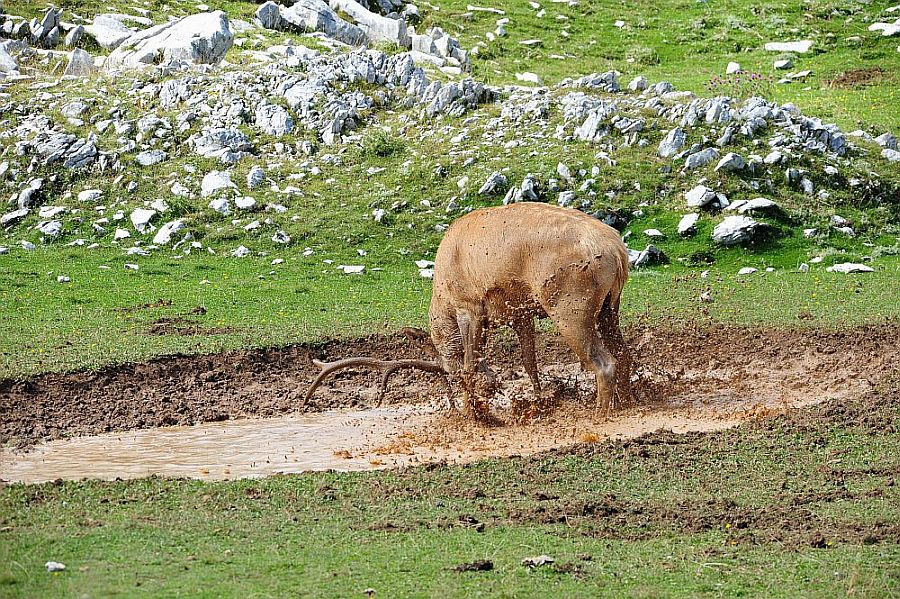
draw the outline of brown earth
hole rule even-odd
[[[845,88],[857,88],[889,81],[893,79],[893,75],[880,67],[871,67],[869,68],[848,70],[826,82],[832,87]]]
[[[900,478],[900,462],[879,463],[867,468],[840,467],[839,450],[812,472],[798,477],[789,463],[784,465],[783,478],[777,475],[765,482],[771,489],[758,490],[759,481],[748,481],[746,489],[731,486],[721,464],[740,447],[776,458],[787,450],[798,456],[797,447],[824,447],[832,435],[863,434],[889,440],[900,431],[900,371],[895,364],[877,388],[852,398],[831,400],[819,405],[743,422],[740,426],[711,433],[659,431],[631,439],[583,443],[539,454],[507,458],[486,486],[484,469],[477,464],[460,467],[441,463],[399,470],[391,479],[375,479],[367,489],[374,502],[400,502],[407,497],[454,506],[459,513],[432,520],[393,515],[378,523],[377,530],[407,532],[423,529],[469,528],[481,532],[492,527],[513,525],[559,526],[562,534],[622,540],[646,540],[674,534],[725,533],[725,545],[706,549],[707,556],[728,555],[731,545],[776,545],[790,549],[815,548],[824,549],[843,544],[900,543],[900,522],[880,513],[879,502],[890,502]],[[624,470],[636,469],[649,473],[647,484],[670,484],[671,475],[687,467],[698,488],[698,499],[673,501],[592,493],[592,486],[580,478],[578,461],[590,462],[595,470],[606,462]],[[869,503],[873,508],[868,518],[844,518],[840,506],[860,506]],[[766,499],[761,504],[741,496],[741,491]],[[452,467],[454,475],[440,474]]]
[[[378,373],[343,371],[317,391],[308,404],[302,397],[318,370],[311,360],[366,355],[384,359],[423,357],[422,343],[411,336],[399,334],[348,341],[328,341],[316,344],[198,356],[176,356],[143,363],[104,368],[99,371],[44,375],[21,381],[0,381],[0,444],[26,447],[45,440],[125,430],[351,407],[367,407],[378,403]],[[875,385],[900,357],[900,325],[889,323],[836,331],[721,327],[699,328],[634,327],[626,333],[638,367],[639,406],[671,401],[689,402],[692,395],[726,418],[730,399],[749,394],[769,401],[754,415],[743,405],[741,417],[763,416],[778,400],[800,400],[826,394],[830,397],[859,394]],[[550,396],[584,400],[591,379],[577,373],[572,355],[554,334],[543,334],[538,343],[539,362],[555,380],[547,385]],[[499,333],[489,343],[488,359],[500,376],[506,399],[531,398],[531,389],[521,368],[518,349],[513,336]],[[396,375],[383,401],[389,404],[429,403],[446,392],[437,376],[404,370]]]

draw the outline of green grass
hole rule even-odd
[[[755,596],[777,597],[854,595],[869,597],[893,596],[900,590],[900,547],[887,530],[900,519],[900,493],[890,474],[897,468],[897,429],[858,424],[897,421],[896,380],[876,400],[843,402],[846,413],[818,410],[706,435],[646,437],[642,440],[586,446],[567,454],[485,461],[474,464],[351,474],[323,473],[221,483],[155,479],[0,487],[0,591],[4,597],[145,595],[150,596],[353,596],[371,587],[380,596],[633,596],[640,597]],[[569,568],[528,570],[519,563],[523,558],[547,553]],[[456,573],[451,568],[480,558],[493,560],[492,572]],[[43,563],[61,560],[69,568],[61,574],[46,574]]]
[[[124,270],[123,263],[135,259],[115,252],[76,249],[19,251],[0,260],[0,378],[19,377],[47,371],[74,370],[148,359],[172,353],[207,353],[232,348],[269,346],[392,331],[404,326],[426,326],[431,282],[421,278],[409,257],[390,258],[372,254],[352,261],[386,269],[359,275],[344,275],[315,255],[307,258],[290,251],[284,265],[270,266],[271,257],[238,259],[209,256],[174,259],[161,257],[139,258],[140,271]],[[720,259],[706,279],[679,264],[634,272],[626,288],[622,310],[625,322],[680,320],[756,325],[837,327],[883,320],[900,315],[900,294],[896,294],[900,258],[883,258],[878,272],[851,276],[824,272],[823,263],[808,275],[797,272],[788,258],[776,263],[778,272],[762,273],[770,258],[735,251]],[[210,335],[155,335],[148,332],[157,319],[178,317],[210,330]],[[734,274],[743,265],[758,267],[762,271],[748,277]],[[715,296],[712,304],[700,303],[699,294],[708,288]],[[56,283],[58,273],[71,277],[70,284]],[[803,311],[812,314],[813,320],[798,320]],[[201,306],[206,314],[192,313]]]

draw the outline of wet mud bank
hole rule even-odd
[[[393,336],[375,336],[352,341],[333,341],[291,347],[196,356],[176,356],[139,364],[123,365],[90,372],[45,375],[22,381],[0,381],[0,444],[20,450],[48,440],[149,428],[312,413],[338,409],[360,410],[376,406],[441,406],[445,388],[435,375],[410,371],[398,372],[384,398],[378,398],[379,373],[344,371],[318,390],[308,404],[302,397],[318,371],[311,360],[366,355],[384,359],[423,357],[421,341],[399,333]],[[676,329],[668,327],[633,327],[626,333],[641,379],[650,382],[638,405],[625,407],[629,410],[660,408],[700,409],[726,417],[744,418],[755,409],[759,416],[781,404],[801,404],[864,393],[890,372],[900,354],[900,325],[889,323],[835,331],[808,329],[793,330],[727,327]],[[543,379],[552,381],[558,407],[583,405],[591,379],[579,369],[571,352],[550,332],[539,337],[538,357]],[[498,334],[490,341],[488,359],[502,380],[496,404],[502,415],[503,406],[516,399],[531,399],[532,393],[513,336]]]

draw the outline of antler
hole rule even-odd
[[[304,401],[308,401],[313,393],[326,377],[338,371],[358,366],[372,367],[382,373],[381,390],[381,395],[385,394],[390,376],[398,370],[408,368],[414,368],[443,375],[446,383],[446,372],[443,367],[436,363],[417,359],[387,360],[388,361],[365,357],[343,359],[332,362],[324,362],[317,360],[313,360],[314,364],[322,369],[307,392]]]

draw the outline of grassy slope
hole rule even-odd
[[[379,596],[693,596],[890,596],[900,591],[900,546],[878,538],[876,524],[889,527],[900,519],[900,492],[892,480],[897,467],[898,430],[861,426],[860,422],[897,422],[896,383],[875,403],[848,402],[837,411],[826,409],[714,434],[592,446],[570,455],[487,461],[463,467],[416,468],[395,472],[344,474],[324,473],[225,483],[149,480],[113,483],[93,482],[0,487],[0,594],[7,597],[92,595],[205,596],[348,596],[373,587]],[[577,575],[545,568],[532,572],[518,564],[522,558],[546,553],[575,568]],[[478,559],[492,559],[494,571],[457,574],[449,568]],[[69,570],[52,576],[42,570],[45,560],[64,561]]]
[[[180,168],[195,165],[202,174],[220,165],[179,154],[158,167],[130,172],[139,188],[131,198],[112,182],[112,175],[63,176],[46,203],[73,206],[68,193],[95,186],[130,207],[162,196],[174,207],[165,217],[182,217],[204,245],[216,248],[220,256],[126,258],[112,241],[112,225],[100,241],[107,248],[96,253],[58,247],[76,237],[94,238],[89,219],[66,219],[63,238],[32,254],[17,248],[19,238],[39,242],[35,216],[0,239],[12,252],[0,258],[1,377],[140,359],[162,354],[309,340],[321,335],[352,334],[424,322],[430,286],[415,275],[414,260],[432,257],[440,237],[434,228],[453,219],[442,211],[464,174],[472,179],[459,203],[473,207],[487,204],[474,191],[490,171],[505,167],[514,182],[530,171],[551,177],[559,160],[586,170],[599,163],[590,145],[543,138],[510,150],[477,141],[497,107],[486,107],[468,127],[471,141],[452,145],[449,141],[463,126],[456,118],[413,126],[401,136],[396,114],[377,114],[388,133],[364,132],[362,147],[343,152],[343,163],[301,181],[302,196],[289,197],[255,189],[258,202],[284,202],[288,213],[244,216],[236,227],[209,212],[204,201],[175,199],[159,182],[188,178]],[[900,59],[893,42],[865,31],[866,24],[881,16],[884,3],[839,5],[817,2],[756,8],[749,2],[701,3],[672,0],[628,6],[584,1],[577,7],[547,3],[547,16],[538,20],[526,3],[491,2],[509,13],[508,35],[475,61],[475,76],[496,83],[510,82],[515,71],[534,70],[549,80],[617,67],[627,77],[639,73],[702,92],[705,80],[734,58],[748,68],[767,68],[772,57],[759,49],[764,40],[813,37],[819,50],[796,60],[796,69],[814,69],[818,83],[844,69],[881,66],[888,74],[882,84],[846,90],[815,85],[807,93],[798,84],[775,87],[776,100],[794,101],[810,113],[835,119],[849,130],[862,118],[877,133],[900,124],[895,76]],[[773,196],[789,213],[771,221],[777,230],[773,240],[749,249],[713,249],[708,236],[716,219],[703,218],[696,238],[655,241],[674,261],[670,269],[654,269],[630,283],[625,309],[630,318],[643,313],[699,315],[694,299],[708,283],[695,278],[702,266],[688,266],[692,258],[707,252],[715,257],[714,279],[723,278],[731,288],[710,284],[718,301],[707,308],[714,319],[790,323],[803,308],[830,324],[897,315],[896,258],[878,257],[874,276],[846,278],[821,272],[829,263],[897,252],[897,206],[867,204],[844,181],[876,169],[889,184],[900,185],[900,170],[874,156],[841,166],[842,179],[817,179],[817,159],[797,165],[811,169],[817,188],[829,189],[831,199],[812,201],[775,178]],[[643,248],[645,227],[671,232],[684,208],[681,192],[694,178],[657,172],[663,162],[633,148],[616,152],[617,165],[600,169],[595,205],[630,212],[640,206],[645,215],[630,222],[632,247]],[[477,13],[464,19],[465,3],[453,0],[427,12],[428,23],[444,26],[470,47],[494,26],[495,15]],[[150,337],[143,332],[156,317],[184,315],[224,334],[207,336]],[[833,233],[806,240],[798,232],[803,226],[828,231],[827,218],[834,212],[850,218],[860,236],[852,240]],[[713,174],[710,166],[703,174],[723,183],[731,199],[758,195],[744,179]],[[279,158],[266,163],[268,175],[283,186],[303,159]],[[323,259],[385,269],[356,278],[341,277]],[[742,266],[773,266],[781,272],[739,283],[732,274]],[[827,256],[812,278],[787,273],[817,254]],[[241,261],[221,256],[241,243],[269,256]],[[252,3],[228,2],[211,5],[247,19],[256,7]],[[376,207],[388,208],[396,202],[406,202],[380,225],[363,216]],[[41,7],[15,0],[6,4],[7,12],[29,16]],[[245,222],[266,216],[275,222],[250,235],[242,230]],[[122,311],[157,299],[173,300],[171,308]],[[294,242],[287,248],[269,241],[276,228],[288,231]],[[132,82],[99,80],[97,85],[123,94]],[[541,49],[527,49],[516,42],[533,36],[545,40]],[[94,94],[77,84],[62,83],[66,95]],[[236,167],[234,180],[239,182],[255,160],[249,158]],[[194,12],[192,3],[169,3],[176,14]],[[97,9],[85,4],[65,5],[86,17]],[[271,277],[268,261],[275,256],[287,259]],[[163,4],[147,5],[154,20],[163,18]],[[388,139],[388,156],[377,150],[372,140]],[[202,319],[187,313],[200,304],[209,311]],[[123,262],[138,262],[140,272],[123,272]],[[271,151],[272,140],[259,139],[257,150]],[[73,278],[70,285],[55,284],[57,273]],[[654,145],[663,132],[650,130],[648,136]],[[307,245],[317,251],[312,258],[300,255]],[[564,51],[571,57],[564,61],[547,58]],[[385,167],[384,173],[365,174],[370,166]],[[620,17],[629,24],[620,30],[611,24]],[[107,133],[103,143],[115,147],[114,134]],[[438,164],[448,171],[443,177],[432,174]],[[567,41],[557,33],[564,25],[571,34]],[[435,136],[420,142],[419,135],[435,130]],[[25,87],[13,87],[13,95],[29,93]],[[861,43],[845,41],[850,35],[861,35]],[[570,15],[569,22],[555,19],[557,13]],[[520,132],[511,129],[506,139],[517,139]],[[749,145],[736,151],[761,152]],[[71,127],[82,136],[88,128]],[[237,63],[239,48],[229,56]]]
[[[314,258],[294,257],[273,270],[268,257],[231,260],[207,256],[180,261],[163,258],[142,260],[140,272],[123,270],[119,253],[72,250],[63,251],[68,266],[60,270],[58,251],[42,250],[7,260],[0,274],[9,283],[0,290],[0,305],[5,316],[0,322],[0,377],[22,376],[45,371],[67,370],[133,361],[179,352],[204,353],[228,348],[253,347],[310,341],[327,336],[353,336],[362,331],[390,331],[405,325],[425,326],[431,287],[408,262],[360,277],[340,275]],[[738,276],[734,266],[712,269],[707,280],[677,265],[634,273],[627,286],[623,310],[625,322],[679,319],[759,325],[835,327],[882,320],[900,314],[900,297],[896,292],[900,260],[891,257],[877,273],[853,276],[820,272],[805,274],[788,271]],[[152,335],[147,332],[156,319],[178,317],[211,330],[209,335]],[[710,288],[716,301],[709,305],[698,301],[701,291]],[[58,284],[55,277],[58,272],[71,276],[73,283]],[[742,260],[738,263],[762,267],[765,260]],[[202,316],[191,312],[199,305],[207,310]],[[812,314],[812,320],[797,319],[802,312]]]

